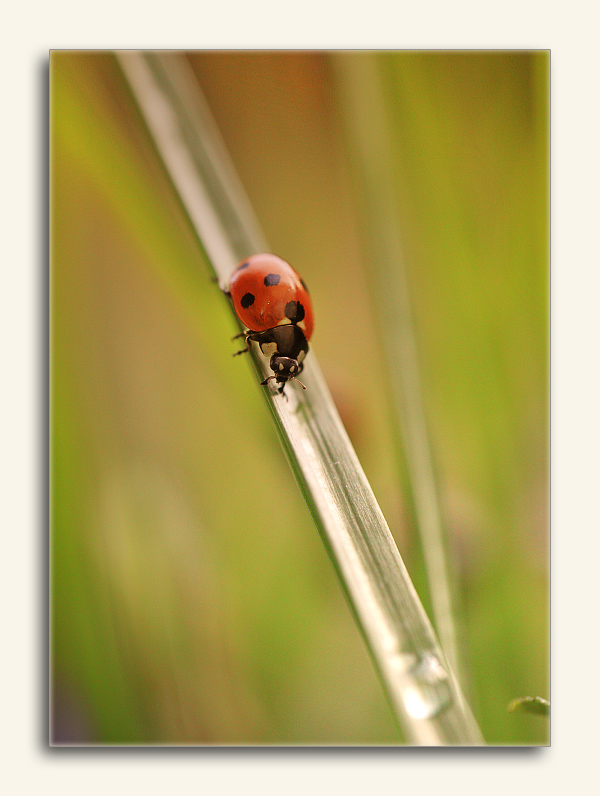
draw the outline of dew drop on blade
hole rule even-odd
[[[431,653],[424,653],[405,674],[404,701],[405,709],[414,719],[429,719],[447,707],[453,697],[449,675],[437,657]]]

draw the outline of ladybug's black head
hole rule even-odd
[[[299,373],[299,365],[297,360],[293,358],[280,355],[276,353],[271,357],[270,364],[270,368],[274,371],[277,383],[287,382],[290,378],[294,378],[295,374]]]
[[[274,378],[278,384],[285,385],[286,382],[291,379],[297,380],[305,390],[307,388],[297,379],[295,374],[298,374],[302,368],[296,359],[289,357],[282,356],[276,353],[271,357],[270,366],[275,375],[269,377],[261,383],[265,385]],[[279,392],[283,392],[283,387],[281,387]]]

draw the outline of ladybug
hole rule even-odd
[[[233,339],[245,337],[247,347],[235,353],[234,357],[250,350],[252,341],[258,343],[263,354],[270,358],[270,368],[275,372],[260,384],[267,385],[273,378],[279,386],[278,392],[284,395],[284,386],[292,378],[306,388],[296,377],[303,370],[303,361],[309,349],[308,342],[312,334],[314,323],[311,299],[307,287],[299,275],[286,261],[272,254],[252,255],[241,262],[231,276],[228,294],[231,299],[238,318],[249,330],[238,335]]]

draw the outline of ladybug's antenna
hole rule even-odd
[[[307,389],[306,387],[301,381],[294,377],[291,377],[291,378],[299,383],[305,391]]]

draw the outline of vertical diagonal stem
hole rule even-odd
[[[348,127],[362,183],[374,262],[381,327],[384,331],[383,338],[398,424],[404,439],[410,486],[419,533],[421,537],[434,616],[442,646],[449,661],[456,671],[460,670],[445,540],[424,410],[409,291],[404,263],[392,171],[393,158],[385,114],[382,87],[375,56],[370,53],[357,56],[336,58],[337,73],[348,113]]]

